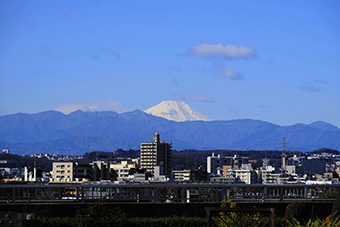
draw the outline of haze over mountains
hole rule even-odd
[[[119,114],[111,111],[95,112],[84,112],[79,110],[67,115],[56,111],[48,111],[35,114],[29,114],[19,113],[0,117],[0,144],[2,149],[7,148],[13,153],[21,154],[44,153],[67,154],[75,155],[93,151],[113,151],[121,148],[125,150],[132,149],[139,149],[140,143],[150,141],[155,131],[159,132],[162,140],[173,143],[173,148],[177,150],[188,149],[232,149],[245,150],[249,149],[260,150],[280,150],[283,137],[288,141],[287,150],[310,151],[322,148],[340,149],[340,129],[333,125],[320,121],[308,125],[304,124],[297,124],[290,126],[282,126],[259,120],[246,119],[222,121],[213,121],[191,108],[184,103],[161,102],[162,104],[146,110],[150,113],[173,117],[174,121],[148,114],[139,110]],[[166,105],[166,109],[161,110]]]

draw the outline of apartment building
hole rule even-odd
[[[106,162],[102,161],[98,161],[90,163],[67,162],[53,162],[52,167],[52,176],[55,181],[73,181],[85,179],[93,181],[108,180],[111,178],[110,169],[110,164]]]
[[[163,142],[160,141],[160,136],[158,132],[154,133],[154,138],[153,142],[147,143],[141,143],[140,156],[140,165],[142,169],[145,169],[146,173],[153,175],[155,174],[155,167],[159,165],[159,174],[164,175],[170,175],[171,173],[171,169],[170,165],[171,161],[171,147],[172,149],[171,143],[167,143]]]
[[[173,176],[175,181],[180,182],[190,181],[193,179],[191,179],[192,177],[191,170],[187,170],[186,169],[182,170],[172,170],[172,174]]]
[[[234,156],[223,156],[219,154],[216,156],[213,152],[212,155],[207,157],[207,170],[208,174],[218,175],[222,175],[226,176],[225,174],[228,169],[234,167],[239,167],[241,166],[245,168],[245,166],[249,166],[248,162],[248,157],[239,157],[239,156],[235,154]]]
[[[136,162],[133,158],[133,160],[121,161],[120,163],[112,164],[110,165],[110,169],[114,171],[116,175],[118,181],[122,181],[127,178],[129,177],[129,172],[131,168],[136,168],[137,166]],[[145,176],[144,177],[145,179]]]
[[[74,163],[72,162],[53,162],[52,167],[52,174],[54,180],[55,178],[55,181],[74,181]]]

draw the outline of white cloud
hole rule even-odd
[[[222,57],[228,60],[239,59],[244,58],[248,59],[251,58],[253,59],[257,57],[256,52],[252,49],[247,47],[241,46],[238,47],[234,45],[230,44],[224,46],[220,43],[216,44],[200,44],[191,48],[190,49],[187,53],[187,55],[190,55],[200,57]]]
[[[58,108],[54,109],[57,111],[63,112],[64,114],[68,114],[78,110],[89,111],[117,111],[121,110],[121,104],[118,102],[108,98],[104,100],[100,99],[93,103],[73,103],[69,104],[61,103]]]
[[[234,80],[243,80],[244,78],[244,76],[240,73],[236,73],[236,70],[228,66],[220,65],[222,66],[219,66],[217,71],[215,72],[220,76],[224,77]]]
[[[193,95],[183,95],[178,93],[174,95],[178,96],[182,101],[190,101],[205,102],[212,103],[216,101],[212,98],[210,98],[202,94],[198,93],[197,93]]]

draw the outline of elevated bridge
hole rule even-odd
[[[277,215],[283,215],[287,205],[292,202],[309,203],[314,207],[316,212],[322,217],[326,217],[330,214],[333,202],[340,197],[340,185],[265,185],[257,184],[249,185],[219,184],[128,184],[124,185],[110,184],[54,184],[52,185],[0,185],[0,211],[25,212],[31,212],[36,213],[36,216],[68,216],[75,215],[76,208],[83,207],[100,200],[106,205],[110,207],[119,207],[131,216],[141,216],[145,217],[152,216],[198,216],[205,217],[206,213],[204,209],[207,207],[219,207],[223,198],[228,198],[242,208],[254,207],[261,208],[275,208]]]
[[[0,185],[0,202],[12,203],[23,202],[56,202],[62,200],[71,200],[77,202],[93,201],[102,199],[107,201],[149,203],[215,203],[221,202],[224,198],[228,198],[233,201],[238,202],[246,201],[261,202],[271,200],[279,201],[292,200],[300,200],[305,202],[312,201],[323,201],[334,200],[340,197],[340,185],[281,185],[241,184],[239,185],[233,184],[134,184],[56,184],[52,185]]]

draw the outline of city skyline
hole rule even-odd
[[[176,2],[172,1],[126,1],[122,2],[108,1],[75,1],[69,2],[51,1],[2,1],[0,5],[0,79],[2,86],[0,97],[0,116],[19,112],[34,113],[50,110],[57,110],[67,114],[78,109],[94,111],[111,110],[119,113],[138,109],[145,110],[165,100],[183,101],[196,110],[214,120],[257,119],[281,125],[306,124],[321,120],[340,127],[340,42],[340,3],[336,1],[255,1],[221,1],[217,2],[199,1]]]

